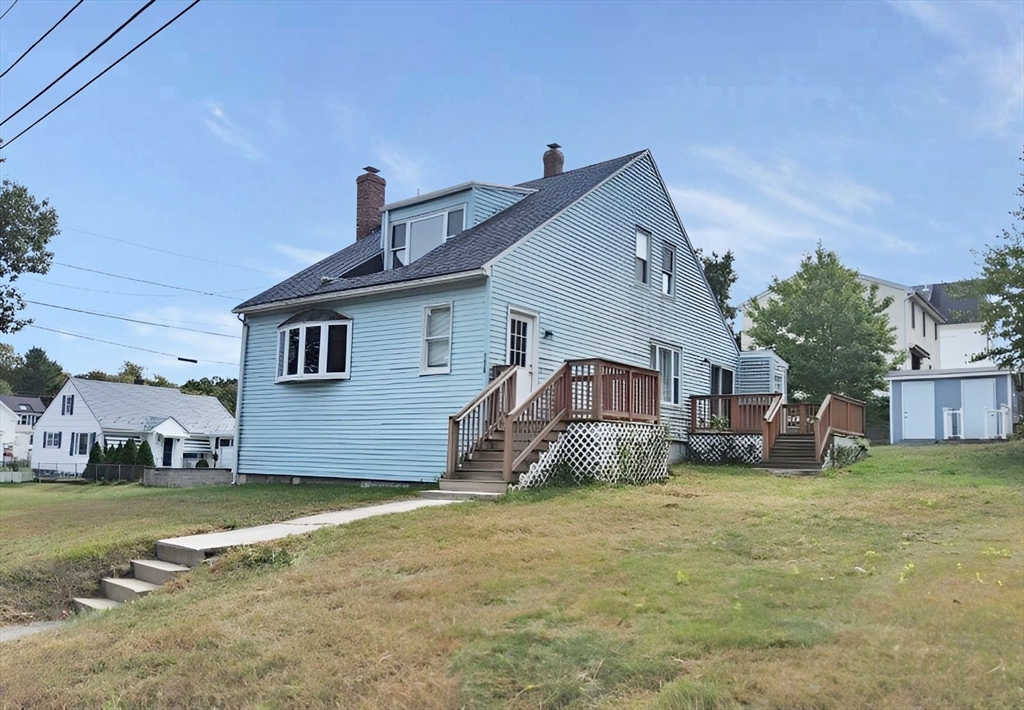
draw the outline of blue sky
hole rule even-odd
[[[54,265],[49,275],[18,281],[31,300],[239,335],[232,305],[354,240],[354,179],[366,164],[382,169],[390,201],[471,179],[510,184],[540,177],[545,143],[560,142],[570,169],[650,147],[696,247],[737,254],[736,302],[763,290],[772,275],[788,276],[818,239],[863,273],[909,284],[967,277],[975,270],[970,250],[988,243],[1009,222],[1024,144],[1024,4],[1017,2],[809,3],[446,3],[237,2],[207,0],[4,151],[2,171],[57,207],[63,232],[51,245],[59,262],[212,292],[236,292],[223,297],[176,292]],[[143,3],[89,0],[0,82],[0,115],[5,117],[86,52]],[[39,325],[203,360],[237,363],[238,339],[156,328],[31,305],[28,313]],[[28,328],[5,339],[21,351],[38,344],[74,374],[94,369],[116,370],[126,358],[177,381],[205,375],[236,376],[236,365],[194,364]],[[162,0],[36,103],[0,130],[7,140],[185,6],[177,0]],[[5,68],[72,4],[72,0],[21,0],[0,25],[0,67]],[[249,271],[149,251],[83,233],[90,232],[243,267]]]

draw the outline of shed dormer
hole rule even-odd
[[[381,235],[385,269],[401,268],[413,262],[470,228],[512,205],[535,190],[526,188],[503,186],[472,181],[423,195],[387,204],[382,209]]]

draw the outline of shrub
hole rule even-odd
[[[138,450],[135,460],[136,465],[148,467],[153,467],[155,464],[154,457],[148,441],[144,440],[143,441]]]
[[[119,464],[123,463],[123,459],[124,447],[123,443],[119,443],[115,449],[113,450],[111,455],[106,457],[107,463],[115,464]]]
[[[201,458],[196,461],[195,468],[209,468],[209,462],[205,458]]]
[[[134,439],[129,438],[124,446],[120,463],[127,465],[135,465],[138,454],[138,449]]]
[[[104,452],[99,443],[95,442],[92,447],[89,455],[88,464],[92,465],[101,464],[105,462]]]

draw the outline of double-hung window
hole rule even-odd
[[[680,353],[678,349],[655,344],[652,355],[652,366],[659,371],[661,387],[661,402],[668,404],[680,404]]]
[[[279,328],[275,378],[276,382],[303,380],[348,379],[350,374],[352,335],[352,321],[332,311],[326,310],[315,310],[300,314],[286,321]]]
[[[61,432],[45,432],[44,437],[43,448],[60,448],[61,444]]]
[[[75,395],[64,395],[62,398],[62,416],[67,415],[73,415]]]
[[[732,370],[715,365],[711,366],[711,394],[716,395],[728,395],[733,394],[734,373]]]
[[[90,441],[93,435],[89,433],[72,433],[69,454],[82,456],[89,455],[91,446]]]
[[[424,308],[420,375],[450,373],[451,360],[452,308],[451,303]]]
[[[430,213],[391,223],[390,227],[388,247],[390,268],[398,268],[409,264],[463,231],[465,227],[465,209],[463,205],[455,208]]]
[[[635,277],[638,282],[646,284],[650,282],[650,253],[651,235],[650,233],[638,228],[635,234]]]
[[[674,295],[676,286],[676,251],[675,247],[667,242],[662,244],[662,259],[661,268],[662,274],[661,287],[663,295]]]

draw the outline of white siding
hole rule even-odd
[[[70,448],[73,433],[83,434],[87,436],[91,433],[96,435],[96,440],[102,444],[101,427],[84,400],[75,388],[73,382],[69,380],[55,397],[37,423],[34,432],[34,441],[31,456],[31,468],[39,470],[55,470],[81,473],[88,461],[88,455],[79,455],[76,450],[73,454]],[[59,448],[44,448],[46,432],[61,432],[61,444]],[[62,415],[62,403],[64,395],[75,395],[74,410],[72,415]]]

